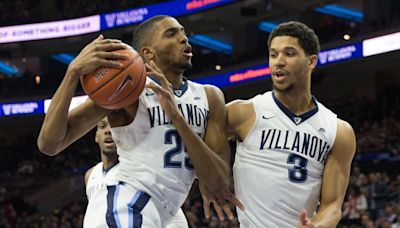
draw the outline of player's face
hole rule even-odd
[[[316,56],[314,55],[307,56],[299,44],[297,38],[286,36],[277,36],[271,41],[269,53],[269,64],[271,71],[272,79],[275,90],[283,92],[287,92],[300,89],[306,89],[309,82],[312,69],[315,67]]]
[[[99,145],[101,152],[105,154],[106,155],[111,155],[116,153],[117,149],[115,142],[113,140],[107,118],[105,118],[99,122],[97,126],[96,136],[95,140]]]
[[[153,46],[156,53],[156,57],[158,62],[164,65],[171,66],[184,70],[189,70],[192,66],[191,59],[193,55],[192,52],[192,48],[189,44],[184,28],[176,19],[168,17],[158,22],[156,31],[154,33],[154,44]]]

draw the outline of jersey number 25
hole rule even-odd
[[[186,149],[183,144],[181,138],[176,130],[169,130],[165,132],[164,143],[167,144],[174,144],[175,142],[175,146],[167,151],[166,152],[164,156],[164,167],[167,168],[180,168],[182,167],[182,163],[181,156],[176,156],[183,152],[187,154]],[[183,160],[184,164],[184,167],[189,170],[193,170],[193,166],[189,157],[190,156],[185,156]]]

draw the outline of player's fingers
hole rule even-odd
[[[217,204],[219,203],[213,203],[214,207],[215,210],[220,221],[223,221],[225,218],[223,211],[219,205]]]
[[[146,70],[147,72],[147,76],[151,77],[149,76],[151,76],[155,78],[159,81],[160,81],[162,87],[162,82],[163,84],[162,80],[163,78],[160,74],[160,73],[155,71],[154,68],[153,68],[147,63],[145,63]],[[165,82],[164,83],[165,85]]]
[[[148,76],[150,73],[150,75],[157,74],[156,77],[158,80],[159,78],[158,74],[154,69],[154,67],[153,69],[149,63],[145,63],[145,65],[147,72]]]
[[[159,80],[162,87],[167,90],[172,90],[172,84],[168,82],[168,81],[163,74],[159,71],[155,70],[153,66],[148,63],[145,63],[145,64],[147,71],[147,76],[152,76]]]
[[[94,41],[100,41],[104,39],[104,37],[101,33]]]
[[[96,57],[109,60],[125,60],[129,58],[129,56],[124,54],[122,54],[115,52],[99,52],[95,54]]]
[[[116,68],[122,68],[123,65],[117,61],[108,60],[100,58],[95,58],[93,62],[92,61],[92,66],[94,66],[96,68],[101,66],[105,67]]]
[[[105,43],[103,44],[108,43],[122,43],[122,41],[118,39],[102,39],[97,42],[99,43]]]
[[[158,66],[157,66],[153,60],[152,61],[151,59],[150,64],[152,67],[154,69],[159,72],[161,72],[161,71]]]
[[[302,209],[299,217],[301,225],[306,225],[307,221],[306,218],[307,220],[306,216],[306,212],[303,208],[303,211]]]
[[[153,82],[150,82],[144,86],[147,88],[152,89],[155,93],[159,94],[163,93],[163,89],[160,86]]]
[[[121,43],[98,43],[94,44],[94,51],[113,51],[117,50],[130,48],[127,44]]]
[[[245,209],[243,203],[242,205],[241,201],[236,198],[236,196],[231,193],[225,198],[228,200],[233,204],[243,211]]]
[[[222,207],[223,210],[226,215],[231,222],[234,218],[234,216],[232,212],[230,206],[229,208],[228,204],[224,204]]]
[[[208,202],[204,201],[203,205],[203,209],[204,213],[206,219],[210,219],[211,214],[210,211],[210,202]]]

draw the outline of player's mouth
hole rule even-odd
[[[106,138],[104,141],[104,145],[108,146],[112,146],[116,144],[115,143],[112,138]]]
[[[276,81],[282,81],[287,77],[288,73],[286,71],[280,70],[275,70],[277,71],[273,71],[272,75]]]
[[[190,58],[193,56],[192,49],[193,48],[189,45],[187,46],[183,49],[182,54],[187,57]]]

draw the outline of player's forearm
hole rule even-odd
[[[315,228],[331,228],[336,227],[340,220],[342,216],[342,212],[340,207],[338,207],[335,205],[331,205],[324,208],[321,208],[311,221],[315,224]]]
[[[199,178],[203,182],[207,189],[211,193],[218,192],[223,190],[227,188],[229,184],[229,169],[227,163],[215,152],[210,149],[207,145],[193,130],[187,123],[181,115],[173,121],[176,128],[186,147],[191,160],[194,167]]]
[[[60,86],[57,90],[53,97],[47,113],[43,122],[41,130],[38,139],[38,146],[40,151],[48,155],[56,155],[60,151],[59,147],[60,148],[67,134],[68,122],[67,123],[69,106],[76,89],[80,77],[74,77],[73,72],[67,71],[67,72]]]

